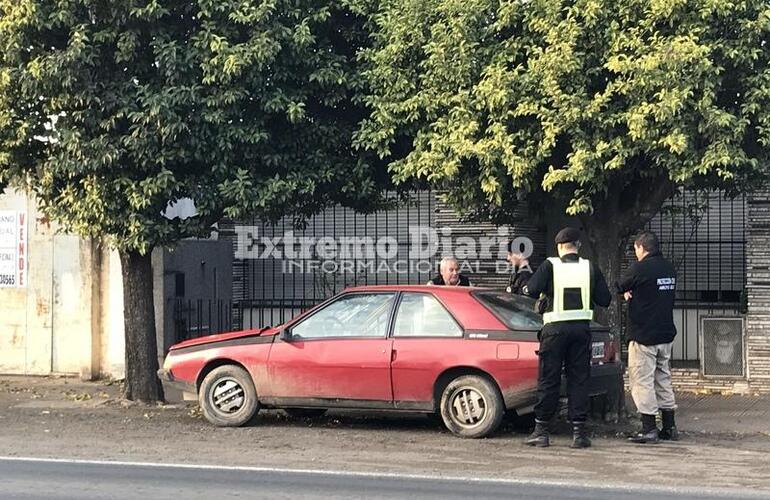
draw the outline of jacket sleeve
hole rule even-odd
[[[605,279],[601,270],[598,266],[592,265],[594,271],[593,275],[592,298],[592,302],[597,305],[603,307],[609,307],[612,298]]]
[[[533,275],[533,272],[523,271],[519,273],[519,288],[522,289],[526,286],[528,286],[529,282]]]
[[[539,266],[534,274],[528,280],[525,290],[526,295],[536,298],[542,293],[547,293],[548,287],[552,280],[552,264],[547,260]]]
[[[618,294],[623,294],[624,292],[632,290],[636,286],[637,276],[637,264],[633,262],[626,271],[621,277],[614,285],[615,291]]]

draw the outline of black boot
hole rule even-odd
[[[588,436],[588,431],[586,422],[573,422],[573,442],[571,448],[579,449],[580,448],[587,448],[591,446],[591,441]]]
[[[662,419],[662,428],[659,434],[659,438],[662,440],[679,441],[679,436],[675,421],[675,409],[661,409]]]
[[[549,438],[549,422],[536,419],[535,422],[535,428],[532,434],[525,440],[525,444],[538,447],[547,447],[550,445]]]
[[[656,415],[641,414],[642,430],[636,434],[628,438],[629,441],[641,444],[653,444],[658,442],[659,438],[659,433],[656,424]]]

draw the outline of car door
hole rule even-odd
[[[264,395],[280,404],[322,406],[392,406],[392,393],[390,371],[392,340],[387,337],[396,296],[396,292],[368,293],[357,292],[344,295],[292,326],[286,335],[274,342],[268,360],[268,387]]]
[[[438,375],[449,366],[463,365],[468,359],[467,344],[463,338],[463,329],[448,311],[434,295],[429,293],[405,292],[401,296],[396,313],[393,330],[393,351],[391,367],[393,381],[394,403],[397,408],[431,409],[434,383]]]

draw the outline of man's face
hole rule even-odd
[[[638,261],[642,260],[646,254],[645,250],[644,250],[643,246],[639,245],[636,243],[634,243],[634,247],[635,255]]]
[[[444,263],[441,267],[441,275],[443,279],[445,284],[450,285],[457,285],[459,282],[459,267],[457,262],[453,261],[449,261]]]
[[[519,266],[522,260],[522,255],[518,253],[514,252],[508,252],[508,254],[507,259],[510,264],[517,267]]]

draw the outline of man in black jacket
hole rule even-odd
[[[569,227],[560,231],[555,238],[559,258],[549,258],[541,265],[530,279],[526,287],[527,294],[537,298],[542,292],[547,296],[549,303],[543,316],[544,326],[540,334],[538,392],[535,408],[536,424],[534,433],[524,442],[529,445],[541,447],[549,446],[549,425],[557,410],[561,387],[562,365],[566,373],[569,417],[573,425],[573,448],[585,448],[591,445],[587,433],[586,424],[590,403],[587,384],[590,377],[590,353],[591,341],[590,322],[593,317],[593,305],[606,307],[610,304],[611,295],[600,269],[588,261],[578,257],[580,233],[577,229]]]
[[[512,266],[511,274],[509,279],[509,283],[506,289],[508,293],[523,295],[526,286],[533,273],[528,260],[514,245],[515,239],[508,242],[508,251],[507,260]]]
[[[632,264],[616,285],[617,293],[622,294],[629,303],[629,356],[628,365],[631,393],[642,420],[642,430],[628,440],[638,443],[656,443],[659,439],[678,440],[674,416],[676,404],[671,382],[670,361],[673,340],[676,334],[673,316],[676,276],[675,268],[660,254],[658,239],[654,233],[646,231],[635,238],[634,249],[638,262]],[[662,414],[662,430],[658,430],[656,420],[659,409]]]

